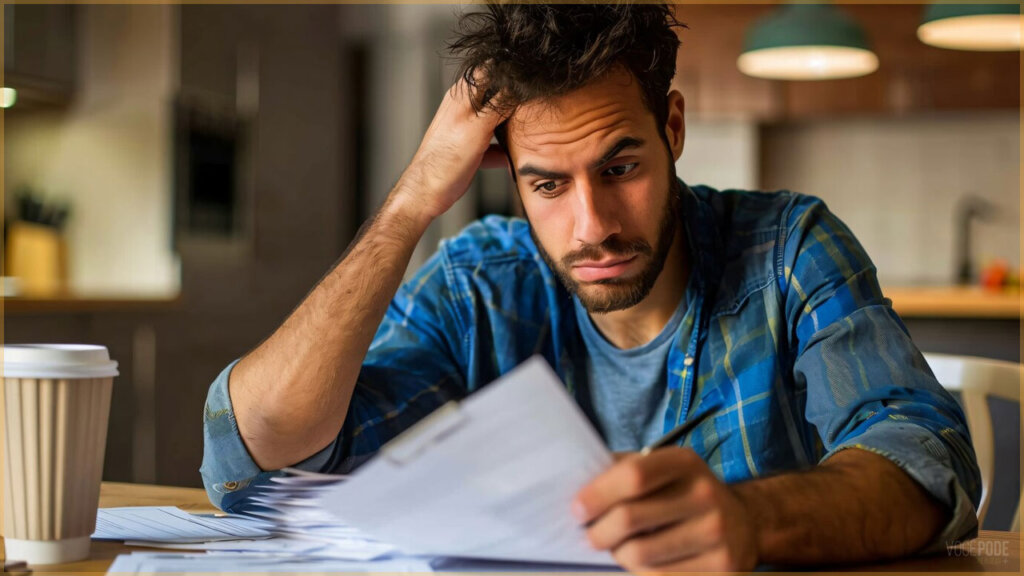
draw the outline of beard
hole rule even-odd
[[[618,236],[611,236],[598,245],[587,245],[564,256],[560,262],[555,262],[537,237],[531,224],[529,231],[540,254],[550,269],[554,272],[568,292],[575,296],[589,313],[606,313],[630,308],[638,304],[648,296],[663,268],[677,232],[680,206],[680,186],[672,169],[670,176],[668,197],[664,206],[654,247],[643,239],[625,239]],[[608,256],[626,258],[635,257],[648,257],[647,265],[637,274],[628,278],[611,278],[589,282],[583,285],[572,277],[570,272],[573,264],[581,261],[598,260]],[[597,289],[586,290],[589,286]]]

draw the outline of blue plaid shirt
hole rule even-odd
[[[875,267],[847,227],[817,198],[786,192],[760,193],[683,186],[683,217],[693,265],[687,292],[688,312],[675,337],[668,359],[666,431],[688,419],[701,422],[680,444],[696,450],[723,481],[734,482],[816,465],[842,449],[854,447],[877,453],[896,463],[951,512],[951,521],[928,548],[939,551],[945,541],[975,535],[981,481],[963,412],[954,398],[939,385],[876,281]],[[434,256],[396,294],[367,353],[345,422],[335,442],[299,465],[305,469],[344,473],[363,463],[390,439],[438,407],[486,385],[535,353],[545,356],[591,420],[585,354],[572,299],[542,259],[523,220],[491,216],[472,224],[456,237],[443,241]],[[225,510],[240,509],[250,486],[276,473],[261,471],[245,450],[234,419],[227,384],[232,363],[211,384],[205,409],[203,479],[212,502]]]

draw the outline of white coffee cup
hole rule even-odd
[[[88,558],[91,536],[95,527],[103,465],[113,379],[118,374],[117,365],[104,346],[61,344],[30,344],[3,346],[3,411],[5,439],[3,536],[7,560],[22,560],[32,564],[49,564],[69,562]]]

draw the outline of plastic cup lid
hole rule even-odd
[[[94,378],[113,377],[118,375],[117,362],[110,359],[107,348],[99,345],[69,344],[23,344],[3,346],[3,378]]]

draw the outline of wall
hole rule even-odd
[[[72,201],[73,211],[67,230],[69,286],[78,293],[128,292],[154,294],[176,293],[179,276],[177,260],[170,248],[170,99],[177,79],[173,6],[95,6],[79,6],[78,80],[72,105],[66,110],[19,112],[16,106],[7,114],[5,129],[5,185],[8,213],[13,204],[15,190],[26,184],[46,194]]]
[[[975,225],[973,259],[978,264],[999,257],[1019,267],[1019,185],[1020,123],[1017,111],[961,113],[901,118],[886,117],[823,121],[765,127],[762,133],[762,185],[768,189],[785,188],[820,196],[853,230],[877,265],[882,284],[951,283],[955,276],[954,255],[954,216],[959,199],[969,194],[980,196],[998,207],[993,221]]]
[[[751,121],[734,119],[721,119],[715,120],[688,117],[686,121],[686,133],[683,152],[676,164],[677,175],[690,185],[705,184],[718,189],[754,189],[758,188],[759,168],[759,127]]]

